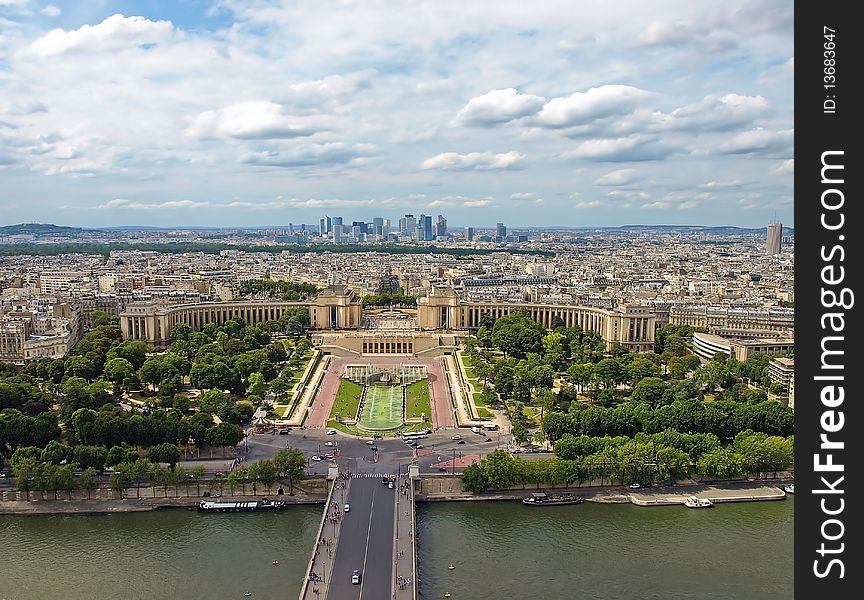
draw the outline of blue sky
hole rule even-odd
[[[793,176],[793,3],[789,0],[725,1],[550,0],[546,1],[356,0],[181,0],[56,2],[0,0],[0,223],[47,222],[70,225],[250,226],[316,222],[325,213],[362,221],[379,215],[395,220],[405,212],[445,215],[451,224],[607,226],[639,223],[763,226],[774,217],[792,226]]]

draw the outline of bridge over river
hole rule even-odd
[[[409,467],[409,472],[389,475],[363,473],[350,476],[345,473],[340,474],[335,464],[329,470],[330,491],[299,600],[416,600],[416,573],[414,484],[420,479],[416,466]],[[353,583],[351,577],[356,569],[360,574],[359,583]],[[385,476],[393,480],[393,489],[386,484]],[[349,511],[343,510],[347,503]]]

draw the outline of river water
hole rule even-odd
[[[452,600],[521,599],[526,598],[598,600],[751,600],[792,598],[793,499],[783,501],[719,505],[709,510],[593,504],[537,508],[510,502],[427,503],[418,505],[419,589],[422,600],[441,598],[449,590]],[[297,505],[280,514],[204,515],[184,510],[105,515],[0,517],[0,600],[240,600],[250,590],[253,600],[293,600],[298,594],[320,518],[321,507]]]

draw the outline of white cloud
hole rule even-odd
[[[595,185],[612,186],[626,185],[631,183],[638,179],[637,173],[635,169],[619,169],[606,173],[594,181]]]
[[[249,101],[232,105],[222,109],[206,111],[195,117],[187,131],[188,135],[196,139],[229,138],[249,140],[258,139],[283,139],[312,136],[319,130],[311,125],[310,121],[286,114],[286,108],[279,104],[267,101]]]
[[[676,109],[671,114],[672,119],[666,123],[668,129],[690,129],[706,131],[724,131],[748,125],[762,118],[770,116],[773,112],[767,100],[761,96],[746,96],[733,93],[727,94],[712,94],[693,104]]]
[[[480,96],[472,98],[457,114],[451,123],[455,125],[468,125],[491,126],[534,114],[544,105],[545,99],[539,96],[527,94],[520,94],[514,87],[505,89],[493,90]]]
[[[98,208],[103,209],[154,210],[176,209],[180,208],[187,209],[193,208],[195,209],[206,208],[210,206],[209,202],[186,200],[177,200],[149,203],[116,198],[98,206]]]
[[[303,145],[286,151],[259,151],[242,154],[239,162],[257,166],[291,168],[320,166],[321,167],[341,165],[345,165],[374,154],[375,150],[374,146],[361,144],[351,145],[339,142],[334,143],[314,144]]]
[[[543,198],[539,194],[532,192],[522,192],[518,193],[514,193],[510,195],[510,199],[517,202],[529,203],[533,203],[538,204],[543,202]]]
[[[21,57],[51,57],[75,51],[100,53],[147,44],[156,44],[169,41],[173,37],[174,27],[170,21],[152,21],[140,16],[126,17],[120,13],[107,18],[97,25],[84,25],[76,30],[68,31],[57,28],[37,39],[20,52]]]
[[[514,150],[506,153],[476,152],[465,154],[461,154],[454,152],[441,153],[425,160],[421,163],[420,168],[426,170],[434,169],[445,170],[490,170],[519,169],[526,156]]]
[[[649,92],[629,85],[605,85],[583,92],[576,92],[567,97],[554,98],[545,104],[533,121],[538,126],[553,128],[564,128],[588,123],[594,120],[620,115],[630,114],[653,95]]]
[[[493,198],[480,198],[476,199],[471,199],[463,201],[463,206],[470,208],[475,208],[484,207],[489,205],[493,202]]]
[[[738,134],[725,143],[721,144],[718,151],[723,154],[784,154],[788,155],[792,153],[793,130],[772,131],[759,127]]]
[[[661,142],[657,139],[652,137],[638,137],[633,137],[594,139],[588,140],[580,143],[572,150],[563,153],[559,156],[564,159],[579,159],[602,162],[623,162],[638,161],[661,160],[675,153],[676,149]]]
[[[59,16],[62,12],[61,9],[54,5],[49,4],[40,10],[40,13],[51,18]]]
[[[784,174],[789,174],[794,173],[794,159],[787,159],[782,162],[775,170],[776,172]]]

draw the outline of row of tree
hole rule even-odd
[[[175,497],[179,495],[179,486],[184,485],[188,496],[190,486],[196,485],[197,495],[201,494],[200,486],[206,482],[212,490],[227,485],[233,491],[242,486],[244,495],[246,485],[251,485],[255,493],[259,484],[265,486],[269,492],[275,482],[283,478],[287,479],[292,495],[294,484],[304,477],[305,459],[297,448],[287,448],[279,451],[272,460],[264,460],[237,468],[226,476],[220,474],[206,481],[204,466],[199,466],[188,470],[173,463],[163,466],[161,456],[152,451],[147,458],[141,458],[134,450],[126,449],[125,460],[113,463],[108,487],[124,495],[133,486],[136,490],[136,498],[140,498],[141,487],[145,484],[152,488],[152,496],[156,497],[156,488],[161,485],[164,497],[168,497],[168,488],[174,486]],[[86,490],[90,498],[93,491],[100,486],[100,474],[102,469],[92,465],[84,466],[75,462],[61,463],[41,460],[42,456],[37,454],[38,449],[21,449],[14,454],[11,462],[18,489],[25,492],[29,501],[31,492],[38,491],[44,500],[47,493],[53,493],[56,500],[58,492],[65,492],[70,499],[72,492],[79,489]]]
[[[748,404],[732,401],[716,401],[688,399],[677,399],[670,404],[652,408],[646,404],[624,402],[612,408],[572,404],[568,413],[555,411],[547,413],[542,419],[541,426],[546,438],[553,443],[568,433],[595,437],[624,435],[630,437],[640,432],[656,433],[669,429],[684,433],[710,433],[722,440],[731,439],[738,433],[747,429],[784,437],[792,435],[794,428],[794,413],[788,408],[775,401],[767,401],[754,404]]]
[[[464,489],[475,493],[495,489],[501,490],[524,484],[551,485],[580,485],[586,482],[599,480],[600,485],[660,482],[670,484],[695,477],[707,480],[743,478],[752,473],[789,469],[793,461],[793,438],[785,438],[748,431],[740,432],[729,446],[717,446],[702,453],[696,460],[684,450],[671,445],[664,445],[659,439],[611,439],[607,441],[591,440],[561,440],[561,453],[569,458],[561,458],[556,444],[556,458],[533,460],[518,459],[501,450],[496,450],[479,462],[464,469],[462,479]],[[575,446],[580,444],[587,448],[594,443],[600,450],[590,453],[572,452]]]

